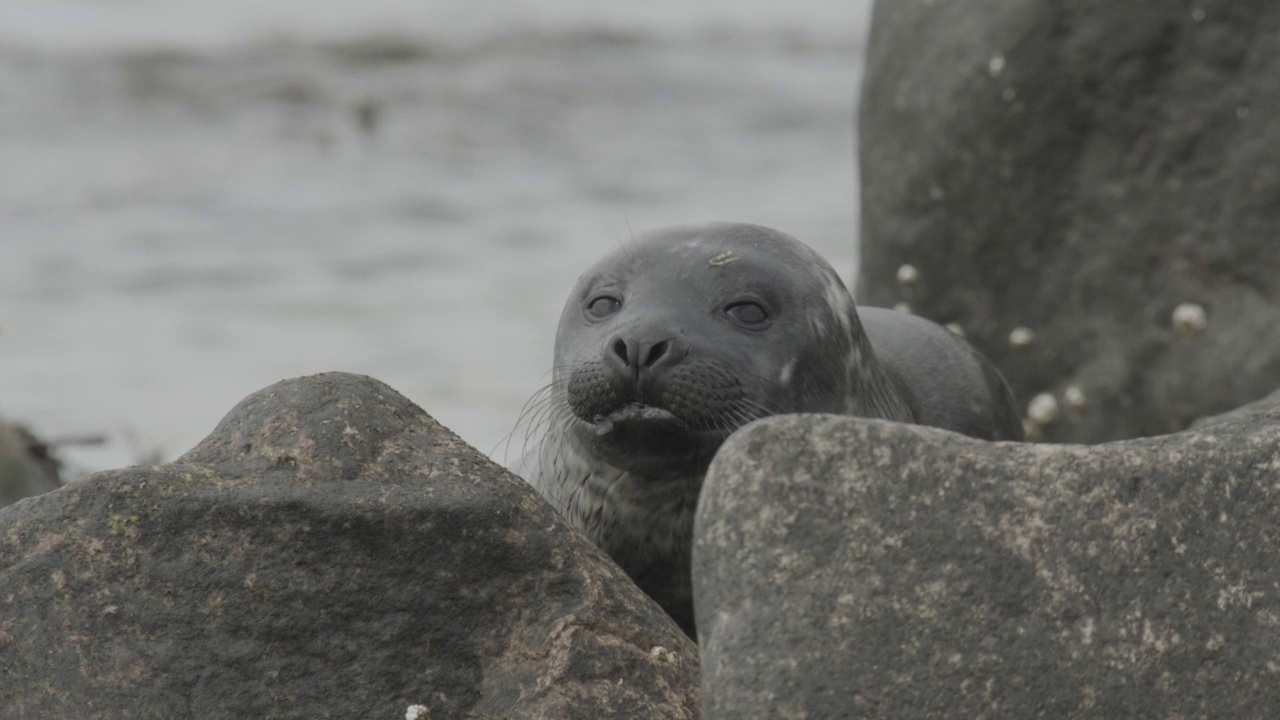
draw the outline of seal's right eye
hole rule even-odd
[[[611,296],[604,295],[593,298],[589,301],[586,307],[586,311],[589,316],[595,319],[603,319],[608,317],[617,312],[621,306],[621,301]]]

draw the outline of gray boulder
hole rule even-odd
[[[243,400],[202,443],[172,464],[99,473],[0,511],[0,705],[7,717],[402,718],[416,704],[421,718],[685,718],[698,716],[697,651],[680,630],[598,550],[571,529],[523,482],[496,466],[387,386],[364,376],[328,374],[275,384]]]
[[[1094,446],[991,444],[924,427],[836,416],[780,416],[756,422],[731,437],[712,463],[698,509],[693,572],[706,717],[975,718],[1274,717],[1280,696],[1280,393],[1274,394],[1267,408],[1173,435]]]
[[[1178,431],[1194,420],[1261,397],[1280,384],[1280,6],[1273,0],[1212,0],[1195,4],[1090,0],[979,0],[975,2],[876,2],[860,120],[863,225],[859,301],[883,306],[907,301],[918,314],[943,323],[955,322],[999,366],[1024,404],[1045,391],[1056,395],[1064,409],[1043,434],[1050,441],[1093,442]],[[1195,316],[1175,330],[1174,310],[1185,302],[1202,307],[1208,326],[1198,332]],[[1008,340],[1017,326],[1034,330],[1034,342],[1015,348]],[[900,284],[895,273],[905,263],[918,270],[915,284]],[[1072,403],[1061,402],[1070,386]]]
[[[0,507],[4,507],[24,498],[41,494],[60,487],[60,462],[55,458],[51,446],[20,425],[0,421]]]

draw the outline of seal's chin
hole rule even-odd
[[[618,434],[690,432],[687,427],[675,414],[665,409],[637,403],[630,403],[610,413],[596,416],[591,424],[598,435],[603,436]]]
[[[582,422],[582,427],[596,453],[616,467],[636,474],[658,478],[667,475],[688,476],[691,464],[705,467],[724,439],[725,433],[692,430],[686,423],[669,410],[637,403],[630,403],[607,414]]]

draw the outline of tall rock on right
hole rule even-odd
[[[1024,404],[1044,392],[1056,397],[1059,412],[1042,414],[1044,438],[1055,441],[1090,442],[1167,433],[1264,395],[1280,385],[1280,4],[1272,0],[1210,0],[1198,3],[1145,0],[913,0],[875,3],[861,113],[860,142],[863,217],[860,302],[879,305],[909,304],[916,314],[954,324],[999,365]]]

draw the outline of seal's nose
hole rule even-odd
[[[669,338],[665,339],[647,341],[637,337],[620,334],[611,341],[610,353],[615,365],[619,369],[637,378],[645,372],[661,368],[678,360],[674,340]]]

